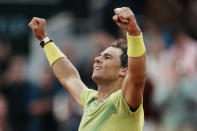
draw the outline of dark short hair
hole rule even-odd
[[[119,39],[117,40],[111,44],[111,47],[115,47],[116,48],[121,49],[122,53],[120,56],[121,66],[121,67],[125,67],[123,68],[128,67],[128,63],[127,48],[127,41],[123,39]]]

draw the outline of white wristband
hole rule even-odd
[[[41,41],[45,41],[43,42],[46,43],[50,41],[51,40],[48,36],[46,37]]]

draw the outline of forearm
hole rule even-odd
[[[129,57],[128,60],[128,73],[129,79],[130,79],[134,82],[136,86],[134,87],[142,87],[142,85],[145,81],[146,75],[146,58],[145,53],[143,56],[137,57]]]
[[[55,62],[52,66],[52,68],[55,74],[58,79],[58,80],[63,81],[65,81],[69,79],[80,79],[80,77],[76,69],[73,65],[68,59],[64,58],[61,58]]]
[[[79,78],[79,75],[77,71],[70,61],[67,58],[53,42],[51,42],[47,44],[44,47],[44,51],[51,67],[52,67],[54,72],[55,72],[56,75],[59,80],[71,78]]]
[[[141,33],[137,36],[131,36],[128,34],[127,33],[128,47],[128,53],[127,51],[128,57],[128,71],[129,69],[128,73],[131,78],[132,76],[132,79],[145,78],[146,72],[146,58],[145,53],[146,51],[143,40],[142,33]]]
[[[80,105],[81,105],[80,95],[83,89],[86,88],[86,87],[81,80],[78,72],[71,62],[67,59],[67,57],[53,44],[55,43],[48,43],[44,48],[45,53],[54,72],[57,78],[60,82],[72,95]],[[54,45],[49,45],[52,44]]]

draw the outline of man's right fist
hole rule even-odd
[[[47,37],[46,28],[46,23],[45,19],[40,18],[36,17],[33,17],[33,18],[29,24],[28,24],[32,31],[34,35],[40,42],[46,37]]]

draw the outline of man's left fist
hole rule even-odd
[[[114,14],[113,19],[120,28],[125,30],[130,34],[128,35],[135,36],[136,36],[140,34],[141,32],[140,28],[138,26],[134,15],[130,8],[126,7],[121,7],[123,8],[118,8],[114,9],[114,12],[115,16]]]

